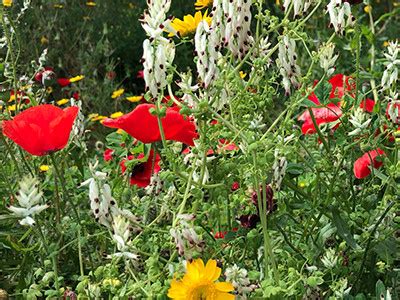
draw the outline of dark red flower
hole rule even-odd
[[[144,143],[152,143],[161,141],[161,137],[157,117],[151,114],[149,110],[156,107],[152,104],[140,104],[131,112],[116,119],[105,119],[102,124],[108,127],[122,129],[138,140]],[[194,122],[190,118],[182,116],[179,112],[180,108],[178,107],[171,107],[166,109],[166,115],[161,119],[162,125],[166,140],[171,140],[180,142],[194,146],[194,141],[198,136]]]
[[[66,78],[59,78],[58,77],[57,82],[61,87],[65,87],[71,84],[70,79]]]
[[[46,105],[35,106],[28,109],[15,116],[13,120],[3,121],[2,126],[4,135],[8,137],[32,155],[41,156],[63,149],[67,144],[73,124],[78,113],[79,108],[75,106],[64,109],[48,104]]]
[[[266,185],[266,204],[265,202],[267,214],[271,213],[277,210],[277,204],[274,198],[273,199],[274,195],[271,185]],[[255,190],[252,194],[252,199],[251,199],[254,205],[256,206],[258,212],[259,209],[258,204],[258,195],[256,191]],[[262,187],[260,187],[259,192],[262,198],[263,198],[263,192]]]
[[[257,224],[260,220],[259,216],[256,214],[251,214],[249,215],[243,215],[238,218],[239,221],[242,227],[250,229],[256,228]]]
[[[154,174],[159,172],[161,168],[160,169],[159,163],[161,159],[159,155],[154,156],[154,152],[152,149],[146,162],[140,162],[133,166],[130,177],[130,185],[136,185],[139,187],[146,187],[150,184],[151,176]],[[122,173],[125,173],[126,169],[127,169],[125,165],[126,160],[131,160],[135,158],[131,154],[127,159],[123,160],[120,164]],[[144,154],[140,154],[137,158],[139,160],[144,158]]]
[[[103,154],[103,158],[105,161],[109,161],[112,160],[112,155],[114,151],[111,149],[106,149]]]
[[[237,181],[233,182],[231,186],[231,190],[234,191],[238,190],[240,187],[240,186],[239,182],[235,182]]]
[[[385,152],[379,148],[378,149],[370,151],[366,153],[355,161],[354,164],[353,171],[356,178],[361,179],[366,177],[370,175],[371,173],[371,167],[378,168],[382,166],[383,162],[381,161],[376,160],[377,157],[386,155],[385,154]]]
[[[44,85],[45,85],[46,81],[54,79],[55,75],[53,68],[49,67],[44,67],[41,71],[37,72],[34,77],[36,81]]]

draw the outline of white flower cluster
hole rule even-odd
[[[349,136],[353,136],[358,135],[361,133],[368,127],[372,120],[367,113],[366,114],[362,108],[357,108],[353,113],[349,119],[350,123],[356,128],[354,130],[348,133]]]
[[[276,192],[280,190],[282,182],[286,173],[286,171],[288,163],[286,158],[284,157],[279,157],[279,155],[276,151],[275,156],[275,160],[272,168],[273,170],[273,177],[271,183],[272,189]]]
[[[42,192],[38,188],[39,183],[36,178],[28,176],[28,177],[23,178],[21,182],[19,183],[20,187],[19,191],[16,196],[17,202],[18,200],[19,207],[12,205],[8,205],[7,207],[17,218],[23,218],[18,222],[22,225],[27,226],[33,226],[35,223],[33,216],[39,213],[49,207],[47,204],[40,204],[42,197]]]
[[[190,151],[190,153],[186,154],[184,158],[184,163],[187,164],[191,161],[191,164],[195,169],[192,176],[194,182],[196,182],[202,184],[206,184],[210,178],[209,173],[207,166],[203,166],[203,159],[199,154],[196,154],[192,152],[194,151]],[[198,151],[195,152],[199,153],[203,153],[203,152],[198,141],[194,141],[195,145],[195,147]],[[215,156],[208,156],[207,154],[206,160],[206,164],[211,161],[215,159]],[[200,178],[201,176],[201,171],[200,171],[202,167],[204,168],[204,174],[202,179]]]
[[[325,268],[330,269],[332,269],[337,265],[338,261],[338,257],[336,254],[335,250],[331,248],[330,247],[321,259],[321,261],[325,267]]]
[[[233,267],[228,267],[224,273],[226,277],[226,281],[232,283],[233,287],[240,297],[239,299],[247,299],[246,293],[247,294],[255,290],[258,287],[255,285],[250,283],[250,281],[248,278],[248,274],[247,270],[243,268],[239,268],[235,263]]]
[[[329,13],[330,21],[330,26],[334,28],[335,32],[342,35],[345,28],[354,24],[355,19],[351,11],[351,7],[349,3],[342,0],[330,0],[330,2],[327,6],[327,12]]]
[[[171,20],[165,17],[170,8],[171,0],[147,0],[148,9],[144,14],[142,20],[142,25],[148,37],[150,37],[143,42],[143,55],[142,59],[144,68],[144,79],[146,83],[146,86],[150,91],[153,97],[157,97],[159,90],[163,89],[167,85],[166,74],[167,67],[172,64],[175,56],[175,46],[172,40],[163,37],[164,31],[174,32],[173,28],[170,24]]]
[[[389,117],[390,121],[394,123],[395,124],[400,124],[400,100],[396,100],[394,99],[398,99],[398,94],[395,94],[394,97],[389,99],[387,110],[387,114]]]
[[[277,64],[280,70],[280,74],[282,75],[283,79],[282,83],[285,89],[286,94],[290,94],[290,88],[292,84],[296,90],[299,86],[300,68],[297,64],[297,55],[295,51],[296,49],[296,45],[294,40],[290,38],[286,35],[284,35],[282,40],[279,43],[279,50],[278,55]]]
[[[306,12],[309,8],[312,2],[312,0],[284,0],[283,5],[285,12],[287,12],[291,4],[293,5],[294,15],[294,17],[299,16]]]
[[[195,40],[195,47],[196,53],[198,58],[196,63],[198,74],[202,82],[203,87],[207,89],[218,74],[217,62],[218,56],[217,47],[218,41],[210,37],[212,32],[208,25],[207,21],[203,20],[198,26],[196,32],[194,40]]]
[[[400,48],[398,41],[391,41],[388,46],[387,49],[387,53],[383,53],[387,61],[385,64],[385,68],[381,81],[381,85],[383,90],[389,89],[391,86],[395,86],[399,76],[398,67],[400,64],[400,58],[398,58],[398,56]]]
[[[319,55],[320,65],[322,69],[326,72],[327,76],[331,76],[335,70],[334,66],[337,59],[339,55],[338,54],[334,55],[335,45],[334,43],[329,43],[322,45],[319,49]]]
[[[107,178],[107,173],[102,172],[96,170],[98,165],[98,160],[94,165],[90,164],[89,169],[92,175],[92,177],[81,183],[79,187],[89,186],[89,192],[90,206],[93,213],[96,219],[96,221],[105,226],[110,228],[110,224],[113,219],[117,216],[121,215],[125,217],[134,222],[137,222],[137,218],[129,211],[125,209],[119,209],[116,200],[112,197],[111,188],[105,181]]]
[[[183,256],[184,254],[187,259],[191,258],[190,250],[193,250],[199,252],[203,251],[204,245],[204,241],[199,237],[194,228],[193,224],[190,223],[196,218],[193,214],[183,214],[177,216],[178,220],[177,226],[170,229],[170,233],[176,245],[179,255]]]
[[[117,246],[118,252],[110,256],[117,257],[122,257],[134,260],[138,260],[139,256],[131,252],[132,246],[132,241],[130,236],[132,229],[129,222],[125,217],[119,215],[113,218],[112,227],[114,233],[112,237]]]

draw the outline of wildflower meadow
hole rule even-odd
[[[174,299],[178,300],[307,299],[387,300],[400,299],[400,110],[399,85],[400,51],[400,0],[1,0],[0,9],[0,299]]]

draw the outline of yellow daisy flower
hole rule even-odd
[[[213,2],[213,0],[197,0],[194,5],[196,6],[194,7],[198,10],[211,6],[212,6]]]
[[[120,89],[119,89],[113,92],[111,98],[114,99],[118,98],[119,97],[123,94],[125,90],[122,88]]]
[[[130,96],[125,98],[127,99],[127,100],[131,102],[136,102],[140,101],[143,97],[144,96]]]
[[[364,12],[366,13],[370,13],[372,10],[372,6],[370,5],[366,5],[364,8]]]
[[[7,109],[9,112],[16,111],[16,105],[14,104],[15,105],[11,105],[7,107]]]
[[[212,18],[207,15],[207,11],[202,15],[201,11],[197,11],[194,16],[190,15],[188,15],[184,16],[183,20],[176,18],[171,22],[171,26],[176,30],[180,37],[185,37],[194,34],[199,24],[204,20],[210,25],[211,23]],[[174,33],[170,33],[169,36],[174,36]]]
[[[15,94],[11,94],[13,95],[10,95],[10,97],[8,101],[9,102],[15,101],[16,97]]]
[[[181,280],[177,280],[174,278],[171,283],[171,287],[168,291],[168,298],[179,300],[193,299],[220,300],[234,300],[235,296],[229,293],[234,290],[233,284],[226,282],[215,282],[221,276],[221,269],[217,265],[216,260],[209,260],[205,266],[203,261],[201,259],[197,259],[187,263],[186,269],[187,269],[186,273]]]
[[[11,7],[13,2],[12,0],[4,0],[2,1],[3,5],[3,6],[7,7]]]
[[[39,168],[40,171],[42,172],[46,172],[51,168],[47,165],[41,165]]]
[[[56,104],[60,106],[65,104],[69,102],[69,100],[64,98],[64,99],[59,100],[55,103],[58,103]]]
[[[93,1],[90,1],[86,2],[86,5],[90,7],[92,7],[96,6],[96,3]]]
[[[110,115],[110,117],[111,119],[115,119],[124,115],[123,113],[119,111],[120,112],[116,112]]]
[[[240,71],[239,74],[240,78],[243,79],[247,76],[247,73],[246,73],[242,71]]]
[[[71,83],[79,81],[85,78],[85,76],[83,75],[80,75],[73,77],[69,79]]]

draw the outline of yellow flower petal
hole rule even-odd
[[[11,0],[4,0],[2,1],[3,5],[3,6],[7,7],[11,7],[13,3],[13,1]]]
[[[68,99],[62,99],[60,100],[59,100],[55,103],[58,103],[56,104],[60,106],[65,104],[70,102],[69,101]]]
[[[85,76],[83,75],[79,75],[74,77],[73,77],[68,80],[71,82],[71,83],[79,81],[85,78]]]
[[[39,168],[40,171],[42,172],[46,172],[51,168],[47,165],[41,165]]]
[[[114,99],[115,99],[121,96],[125,91],[122,87],[121,89],[119,89],[113,92],[111,98]]]
[[[213,2],[213,0],[197,0],[194,5],[197,10],[202,9],[207,7],[212,6]]]
[[[130,96],[125,98],[127,99],[127,100],[131,102],[137,102],[142,100],[143,96]]]
[[[171,26],[177,31],[180,37],[185,37],[194,34],[198,26],[202,20],[203,20],[207,21],[210,26],[212,18],[207,15],[207,11],[202,15],[201,11],[197,11],[194,16],[190,15],[185,15],[181,21],[179,18],[175,18],[171,23]],[[169,36],[173,36],[175,34],[170,32]]]
[[[96,6],[96,3],[93,1],[90,1],[86,2],[86,5],[90,7],[92,7]]]
[[[207,280],[211,281],[215,281],[220,277],[221,273],[221,270],[218,266],[217,268],[217,264],[216,260],[209,260],[206,265],[205,270]]]
[[[120,112],[116,112],[110,115],[110,118],[115,119],[124,115],[123,113],[119,111]]]
[[[215,286],[218,291],[225,292],[230,292],[234,290],[234,288],[232,284],[228,282],[219,282],[215,283]]]

